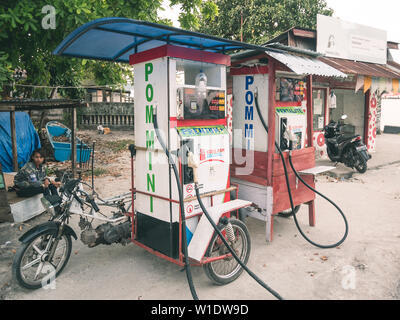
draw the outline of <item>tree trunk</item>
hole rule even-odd
[[[48,118],[47,120],[48,110],[43,110],[45,111],[42,111],[39,124],[39,130],[45,127],[46,122],[47,124]],[[57,88],[52,88],[49,99],[54,99],[55,95],[57,92]]]

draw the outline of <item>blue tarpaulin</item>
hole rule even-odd
[[[19,167],[22,167],[30,158],[33,151],[34,150],[41,147],[40,140],[37,132],[36,131],[28,114],[24,112],[15,112],[17,149]],[[0,163],[1,163],[3,172],[12,172],[13,170],[12,145],[10,123],[10,112],[0,112]]]

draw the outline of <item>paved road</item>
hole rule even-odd
[[[343,209],[348,216],[350,231],[348,239],[340,248],[324,250],[313,247],[301,238],[294,225],[292,218],[275,218],[275,237],[273,243],[266,243],[264,239],[264,223],[249,218],[247,224],[251,234],[252,248],[249,267],[285,298],[290,299],[399,299],[400,243],[400,216],[399,212],[400,198],[400,165],[394,165],[377,170],[372,170],[363,175],[355,174],[350,181],[334,182],[322,176],[317,184],[318,189],[334,199]],[[87,248],[79,241],[75,241],[72,255],[70,261],[62,275],[56,280],[56,289],[29,291],[20,288],[14,284],[7,297],[12,299],[191,299],[185,275],[177,266],[154,256],[142,249],[133,245],[123,246],[118,245],[102,246],[92,249]],[[245,273],[232,284],[224,286],[214,286],[205,275],[201,268],[193,268],[194,280],[200,299],[274,299]],[[338,215],[330,205],[320,198],[317,202],[317,225],[313,228],[307,226],[307,212],[305,207],[300,210],[298,214],[302,225],[309,236],[318,241],[325,243],[337,241],[343,232],[343,224]]]
[[[376,151],[371,154],[372,158],[368,161],[367,165],[369,170],[374,170],[386,166],[390,164],[396,164],[400,163],[400,135],[396,134],[381,134],[376,136]],[[348,167],[341,163],[336,163],[336,169],[329,172],[332,177],[341,178],[351,178],[356,170]],[[335,165],[334,163],[329,160],[327,156],[323,158],[316,160],[316,165],[331,166]]]

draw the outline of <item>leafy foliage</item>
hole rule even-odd
[[[44,0],[0,0],[0,91],[3,96],[8,96],[11,87],[4,85],[11,82],[13,72],[17,69],[26,71],[26,79],[19,80],[18,84],[30,84],[50,86],[77,86],[85,79],[94,79],[97,85],[107,84],[118,85],[124,84],[127,78],[132,76],[129,66],[116,63],[107,63],[55,56],[51,53],[61,41],[71,32],[78,27],[92,20],[103,17],[125,17],[172,25],[171,19],[158,19],[157,10],[161,8],[162,0],[54,0],[50,1]],[[42,13],[42,8],[50,3],[56,10],[56,29],[43,29],[42,20],[48,12]],[[18,87],[19,93],[29,97],[50,97],[51,89],[40,89],[34,90]],[[202,5],[202,0],[174,0],[175,4],[181,4],[186,8],[197,11],[196,7]],[[75,90],[65,89],[58,91],[65,96],[74,97],[80,93]],[[186,20],[190,21],[192,18],[188,16]]]
[[[198,30],[201,26],[200,22],[208,20],[208,21],[212,21],[219,13],[218,7],[214,0],[170,0],[171,6],[180,5],[181,14],[179,18],[180,25],[183,29],[192,30]]]
[[[9,55],[3,51],[0,51],[0,83],[10,81],[12,76],[12,69],[11,64],[8,59],[9,57]]]
[[[325,0],[215,0],[218,10],[224,13],[214,17],[211,15],[202,17],[198,29],[203,32],[235,40],[240,40],[241,30],[241,17],[243,17],[242,33],[244,42],[261,44],[287,30],[293,27],[312,28],[316,28],[316,20],[317,14],[332,15],[333,10],[328,8]]]

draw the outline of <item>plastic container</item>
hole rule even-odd
[[[71,130],[62,124],[55,121],[51,121],[46,124],[46,128],[49,139],[54,151],[54,156],[55,160],[61,162],[71,160],[71,154],[72,150],[71,145]],[[88,146],[84,144],[77,138],[76,139],[77,143],[76,162],[83,163],[89,161],[91,154],[92,150]],[[69,142],[60,142],[54,141],[54,137],[59,137],[64,136],[68,138]]]

